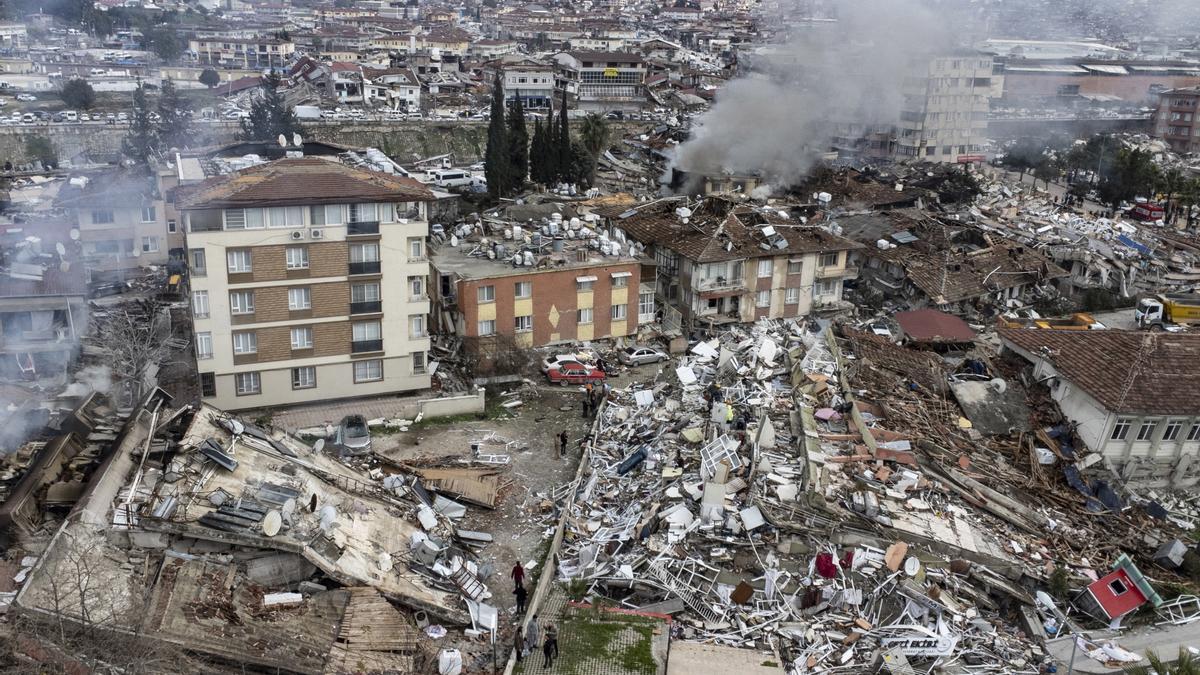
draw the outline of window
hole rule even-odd
[[[1183,426],[1184,420],[1174,419],[1173,420],[1169,420],[1164,430],[1162,438],[1163,441],[1176,441],[1178,438]]]
[[[377,221],[378,219],[376,204],[370,203],[366,204],[349,204],[349,222],[364,222]]]
[[[383,380],[383,364],[382,360],[376,359],[371,360],[359,361],[354,363],[354,383],[360,383]]]
[[[168,233],[177,233],[177,221],[172,219],[167,221],[167,229]]]
[[[1117,578],[1108,583],[1108,587],[1114,596],[1118,596],[1122,595],[1128,591],[1128,587],[1121,578]]]
[[[532,294],[532,283],[527,281],[523,282],[518,282],[514,284],[514,298],[519,299],[530,298]]]
[[[785,304],[799,304],[799,288],[792,287],[785,289]]]
[[[819,266],[823,268],[837,266],[839,259],[839,252],[828,252],[826,253],[822,253],[819,258]]]
[[[141,249],[143,253],[157,253],[159,250],[158,236],[144,236],[141,241]]]
[[[206,254],[204,249],[198,248],[189,250],[191,270],[192,276],[206,276]]]
[[[211,332],[198,332],[196,335],[196,358],[200,360],[213,358],[213,349],[212,336]]]
[[[593,308],[583,308],[578,310],[577,311],[577,324],[589,324],[593,323]]]
[[[253,291],[236,291],[230,293],[230,305],[231,313],[236,315],[253,314],[255,310],[254,307],[254,295]]]
[[[199,374],[202,397],[212,397],[216,396],[216,382],[215,373],[211,372],[205,372]]]
[[[577,292],[580,293],[591,292],[593,291],[596,278],[594,277],[580,277],[576,279],[577,285]]]
[[[1128,418],[1118,418],[1114,426],[1109,440],[1125,440],[1132,425],[1132,420]]]
[[[611,320],[618,321],[625,320],[627,317],[627,312],[628,304],[616,304],[611,306],[610,311],[610,316]]]
[[[311,327],[296,327],[290,329],[290,342],[292,350],[312,349],[313,345],[313,331]]]
[[[412,355],[412,370],[413,374],[424,374],[426,371],[426,354],[423,352],[414,352]]]
[[[478,322],[478,328],[477,332],[479,336],[490,336],[495,334],[496,330],[496,324],[495,320],[484,320]]]
[[[192,308],[194,318],[207,318],[209,315],[209,300],[208,291],[204,290],[200,290],[192,292]]]
[[[316,368],[312,366],[293,368],[291,371],[293,389],[307,389],[316,387]]]
[[[228,272],[232,274],[235,273],[248,273],[252,271],[252,255],[250,250],[232,250],[227,252],[227,256]]]
[[[92,224],[111,224],[115,222],[114,212],[110,209],[101,209],[91,211],[91,220]]]
[[[787,274],[800,274],[802,271],[802,262],[798,260],[789,260],[787,264]]]
[[[351,286],[351,303],[373,302],[377,302],[381,300],[380,284],[376,283],[365,283],[363,284],[355,284]]]
[[[352,325],[352,338],[353,342],[376,341],[382,340],[381,323],[376,321],[370,322],[357,322]]]
[[[311,290],[307,287],[293,288],[288,289],[288,305],[289,311],[294,311],[307,310],[311,309]]]
[[[425,320],[425,315],[410,315],[409,320],[409,327],[410,337],[426,337]]]
[[[414,260],[419,260],[424,258],[424,242],[422,238],[408,238],[409,255],[409,259]]]
[[[286,249],[286,268],[290,270],[306,269],[309,268],[309,253],[307,247],[290,247]]]
[[[757,266],[757,275],[759,278],[770,277],[773,273],[773,260],[769,259],[759,260]]]
[[[238,396],[259,394],[261,391],[261,381],[259,373],[255,372],[239,373],[235,374],[235,383],[236,393]]]
[[[310,223],[315,226],[324,225],[333,225],[342,224],[345,220],[344,216],[345,210],[344,206],[340,204],[333,204],[335,205],[310,206]]]
[[[477,288],[477,301],[480,303],[487,303],[494,302],[495,298],[495,288],[492,284],[485,286],[481,286]]]
[[[831,280],[820,280],[816,282],[815,291],[816,295],[820,297],[836,295],[837,285],[838,282]]]
[[[303,226],[303,211],[302,207],[296,206],[288,207],[272,207],[263,210],[266,214],[269,227],[274,228],[294,228]]]
[[[235,354],[251,354],[257,352],[257,337],[256,333],[252,331],[246,332],[237,332],[233,333],[233,350]]]
[[[154,206],[141,207],[141,222],[145,223],[154,222],[156,221],[156,210]]]
[[[349,248],[350,263],[373,262],[379,262],[379,245],[376,243],[364,243],[362,244],[351,244]]]
[[[226,230],[254,229],[261,229],[263,226],[263,209],[228,209],[224,211],[225,227]]]
[[[762,290],[757,292],[756,297],[756,306],[760,308],[770,307],[770,296],[771,294],[769,290]]]
[[[611,284],[613,288],[623,288],[628,287],[630,278],[632,274],[628,272],[620,272],[611,274]]]
[[[529,332],[533,330],[533,319],[532,315],[525,315],[523,316],[518,316],[514,317],[514,330],[517,332]]]
[[[639,316],[645,317],[654,315],[655,310],[654,297],[653,293],[643,293],[639,295]]]
[[[410,293],[410,298],[414,300],[424,298],[424,277],[418,276],[413,276],[409,277]]]
[[[1146,420],[1142,422],[1137,435],[1137,441],[1148,441],[1152,439],[1156,428],[1158,424],[1158,420]]]
[[[1200,422],[1193,423],[1193,424],[1189,430],[1186,441],[1195,441],[1200,440]]]

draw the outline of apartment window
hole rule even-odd
[[[1186,440],[1192,442],[1200,440],[1200,422],[1196,422],[1198,423],[1193,423],[1189,430]]]
[[[800,274],[802,271],[802,262],[798,260],[789,260],[787,264],[787,274]]]
[[[773,261],[769,259],[759,260],[757,266],[757,276],[760,278],[770,277],[773,273]]]
[[[379,220],[376,204],[372,203],[362,204],[355,203],[349,205],[349,222],[366,222]]]
[[[354,383],[360,383],[383,380],[383,364],[382,360],[376,359],[360,361],[354,363]]]
[[[409,329],[410,337],[426,337],[426,332],[425,323],[426,319],[425,315],[410,315],[409,320]]]
[[[313,331],[311,327],[296,327],[290,329],[290,342],[292,350],[312,349],[313,345]]]
[[[412,355],[412,374],[424,374],[426,371],[426,354],[423,352],[414,352]]]
[[[756,306],[760,308],[765,308],[770,306],[770,290],[762,290],[757,292],[756,297]]]
[[[589,324],[593,323],[593,308],[583,308],[578,310],[577,311],[577,324]]]
[[[653,293],[643,293],[639,295],[639,316],[653,316],[655,309],[654,297]]]
[[[316,205],[310,207],[310,223],[315,226],[324,225],[336,225],[344,223],[345,219],[344,215],[345,211],[344,205],[338,204],[332,205]]]
[[[1158,424],[1158,420],[1146,420],[1142,422],[1137,435],[1137,441],[1148,441],[1152,439],[1156,428]]]
[[[1110,436],[1110,440],[1126,440],[1129,431],[1132,425],[1132,420],[1128,418],[1118,418]]]
[[[309,253],[307,247],[290,247],[286,249],[286,268],[290,270],[309,269]]]
[[[785,304],[799,304],[799,288],[792,287],[792,288],[785,288]]]
[[[91,211],[91,220],[92,224],[111,224],[115,222],[114,212],[110,209],[100,209]]]
[[[424,240],[421,238],[408,238],[409,258],[413,260],[419,260],[424,258]]]
[[[235,273],[248,273],[252,271],[252,255],[250,250],[232,250],[227,252],[227,258],[228,272],[232,274]]]
[[[380,262],[379,245],[376,243],[363,243],[361,244],[351,244],[349,248],[350,263]]]
[[[613,288],[623,288],[628,287],[630,277],[633,276],[628,272],[620,272],[611,274],[611,284]]]
[[[289,311],[294,311],[307,310],[311,309],[311,290],[307,287],[291,288],[288,291],[288,303]]]
[[[261,394],[261,381],[260,374],[256,372],[235,373],[235,382],[236,394],[239,396]]]
[[[424,298],[424,277],[418,276],[413,276],[409,277],[410,293],[410,298],[414,300]]]
[[[477,288],[477,303],[489,303],[495,301],[495,289],[494,285],[488,285],[486,286],[481,286]]]
[[[483,320],[478,322],[477,330],[478,336],[490,336],[496,334],[496,324],[495,320]]]
[[[514,297],[517,299],[521,299],[530,298],[532,294],[532,283],[528,281],[523,282],[516,282],[514,285]]]
[[[209,300],[208,291],[204,290],[200,290],[192,292],[192,308],[194,318],[207,318],[209,315]]]
[[[610,316],[611,320],[618,321],[625,320],[627,317],[627,304],[616,304],[611,306],[610,311]]]
[[[380,284],[376,283],[366,283],[364,284],[355,284],[351,286],[351,303],[373,302],[377,302],[381,300]]]
[[[189,256],[192,276],[206,276],[206,255],[205,250],[201,248],[190,249]]]
[[[233,350],[235,354],[250,354],[257,353],[257,337],[256,333],[252,331],[246,332],[236,332],[232,334],[233,342]]]
[[[255,310],[254,307],[254,295],[253,291],[236,291],[230,293],[230,305],[231,313],[235,315],[253,314]]]
[[[156,210],[154,206],[141,207],[141,222],[145,223],[154,222],[156,221]]]
[[[293,389],[307,389],[316,387],[316,368],[312,366],[293,368],[291,371]]]
[[[196,335],[196,358],[200,360],[213,358],[213,349],[212,336],[211,332],[198,332]]]
[[[211,372],[198,373],[199,375],[202,397],[212,397],[216,396],[216,382],[215,373]]]
[[[1174,419],[1168,421],[1163,433],[1162,440],[1172,442],[1177,440],[1183,426],[1184,420]]]
[[[839,259],[839,252],[828,252],[826,253],[822,253],[819,258],[819,266],[823,268],[837,266]]]
[[[271,207],[265,210],[267,217],[269,227],[274,228],[294,228],[303,226],[303,207],[295,206],[290,207]]]
[[[263,213],[262,209],[226,209],[224,213],[225,230],[258,229],[263,228]]]
[[[143,253],[157,253],[159,250],[159,242],[157,236],[144,236],[141,241],[141,249]]]
[[[167,221],[167,229],[168,233],[177,233],[177,221],[172,219]]]
[[[592,276],[586,277],[579,277],[576,279],[577,285],[577,292],[581,293],[593,291],[596,277]]]
[[[523,316],[518,316],[514,317],[514,328],[515,332],[529,332],[533,330],[533,319],[532,315],[525,315]]]

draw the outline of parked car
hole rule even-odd
[[[551,367],[546,374],[549,382],[565,385],[570,384],[583,384],[589,382],[602,382],[606,377],[604,371],[594,367],[576,363],[568,363],[560,366]]]
[[[347,454],[356,455],[368,454],[371,450],[371,437],[369,428],[365,419],[362,415],[349,415],[343,418],[336,432],[334,441],[337,446],[344,450]]]
[[[16,100],[24,102],[32,102],[37,100],[37,98],[30,94],[22,93],[15,96]]]
[[[541,369],[543,373],[547,373],[551,368],[568,364],[584,365],[576,355],[554,355],[546,357],[541,364]]]
[[[632,346],[621,350],[618,354],[618,360],[623,364],[630,366],[634,366],[662,362],[668,360],[669,356],[665,353],[657,349],[650,347],[640,347]]]

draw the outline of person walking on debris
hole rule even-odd
[[[556,629],[553,624],[548,624],[546,628],[546,637],[543,646],[543,651],[545,659],[543,667],[548,668],[552,667],[553,661],[559,655]]]
[[[558,440],[560,449],[558,456],[559,459],[566,455],[568,444],[568,434],[566,430],[562,430],[559,435]]]
[[[582,402],[583,418],[587,419],[590,415],[590,400],[586,392],[583,397]]]
[[[515,590],[514,593],[516,597],[516,613],[518,616],[524,614],[526,607],[527,592],[523,585],[518,585]]]
[[[514,590],[522,586],[525,574],[525,570],[518,560],[512,569],[512,570],[510,575],[514,582]]]

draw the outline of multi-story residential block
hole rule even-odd
[[[9,267],[11,274],[0,276],[0,377],[7,381],[16,382],[64,374],[79,347],[79,341],[87,327],[87,271],[77,264],[68,270],[61,269],[57,263],[48,266],[26,263],[18,263]]]
[[[28,49],[28,35],[26,26],[21,23],[0,22],[0,50],[10,53],[22,53]]]
[[[966,53],[932,59],[914,76],[906,79],[903,87],[904,99],[892,149],[893,158],[900,160],[910,159],[927,162],[982,162],[984,158],[981,153],[987,137],[989,98],[992,93],[992,59],[986,56]]]
[[[208,65],[245,68],[277,68],[285,66],[296,52],[294,43],[273,38],[253,38],[210,37],[189,40],[189,49],[196,54],[199,63]]]
[[[685,198],[661,200],[642,206],[606,208],[596,211],[630,238],[645,245],[657,264],[659,301],[678,309],[685,324],[692,327],[806,315],[814,310],[843,308],[842,281],[857,277],[858,270],[848,264],[848,254],[863,246],[817,227],[780,217],[776,212],[754,210],[723,198],[711,197],[690,206]]]
[[[187,227],[194,335],[204,401],[225,409],[241,409],[406,391],[427,388],[428,312],[425,204],[434,198],[424,186],[408,178],[350,167],[330,159],[306,157],[282,159],[223,175],[180,189],[179,207]]]
[[[647,68],[641,56],[636,53],[614,52],[561,52],[554,57],[559,67],[557,89],[564,90],[575,98],[579,109],[590,111],[635,110],[644,106],[646,100],[645,83]]]
[[[1197,152],[1200,148],[1200,86],[1195,87],[1171,89],[1160,94],[1158,106],[1155,117],[1155,135],[1163,140],[1175,151],[1181,153]]]
[[[131,172],[111,171],[90,173],[73,177],[59,192],[55,205],[65,210],[77,229],[81,246],[80,256],[92,270],[103,271],[129,270],[141,266],[164,264],[169,256],[169,242],[164,203],[154,180],[144,175]]]
[[[525,109],[543,110],[551,107],[555,91],[555,66],[524,58],[517,61],[506,62],[499,66],[504,72],[504,89],[507,101],[520,98]]]

